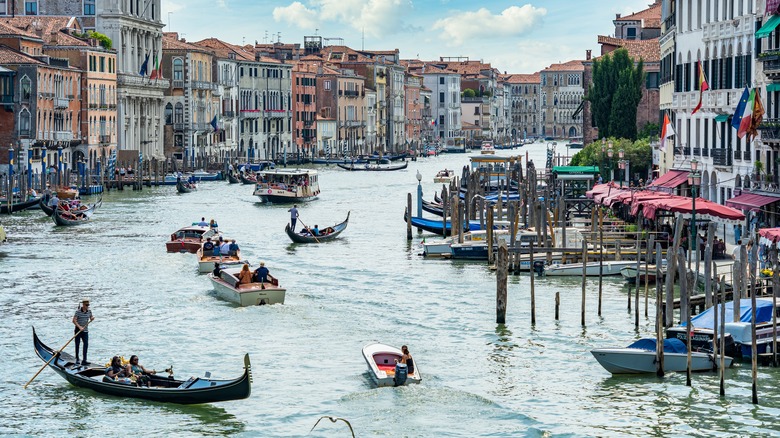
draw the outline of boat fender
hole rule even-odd
[[[545,262],[543,261],[534,261],[533,266],[533,270],[538,276],[542,276],[545,270]]]
[[[394,386],[400,386],[404,385],[407,379],[408,373],[408,369],[406,364],[400,363],[396,363],[395,368],[395,373],[393,378]]]
[[[272,193],[272,190],[270,189],[268,189],[267,193],[270,194]]]

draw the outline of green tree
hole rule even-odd
[[[602,137],[637,138],[636,123],[637,108],[642,96],[642,85],[645,79],[642,60],[635,64],[625,49],[619,49],[594,61],[592,83],[588,91],[587,100],[591,102],[592,121],[597,126]]]
[[[646,123],[643,127],[638,134],[638,138],[643,139],[658,139],[660,135],[660,125],[657,123]]]
[[[476,94],[475,90],[468,88],[467,88],[462,91],[462,96],[465,97],[475,97],[476,95]]]
[[[619,150],[624,149],[624,159],[629,161],[631,176],[638,173],[640,177],[646,179],[648,170],[652,162],[652,150],[649,139],[642,139],[634,141],[628,139],[624,139],[609,138],[613,145],[613,156],[610,161],[606,153],[602,154],[601,149],[601,142],[594,142],[589,144],[572,157],[570,164],[573,166],[599,166],[602,174],[606,181],[609,177],[611,168],[614,172],[615,177],[619,178],[622,176],[618,167],[619,155]]]

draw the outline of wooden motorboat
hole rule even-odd
[[[179,179],[176,184],[177,192],[180,193],[189,193],[197,189],[197,187],[194,183],[190,183],[181,179]]]
[[[413,373],[396,373],[400,369],[406,370],[406,365],[402,364],[397,364],[396,361],[400,361],[403,355],[402,351],[398,348],[380,343],[373,343],[363,347],[362,352],[365,361],[366,361],[371,379],[378,387],[396,386],[400,386],[412,383],[420,383],[422,379],[417,362],[414,360],[414,369]]]
[[[338,163],[337,166],[343,169],[351,171],[394,171],[399,170],[406,169],[408,165],[408,162],[404,162],[403,164],[395,165],[385,165],[375,164],[377,165],[365,164],[361,165],[345,164]]]
[[[221,268],[224,269],[241,264],[248,263],[246,260],[241,260],[241,250],[237,251],[236,255],[218,255],[216,256],[212,254],[203,254],[202,244],[196,253],[198,260],[198,269],[199,273],[205,273],[212,272],[216,263],[219,263]]]
[[[481,154],[495,154],[495,150],[496,150],[493,144],[489,141],[486,141],[482,143],[481,148]]]
[[[237,175],[233,172],[228,172],[227,177],[229,184],[237,184],[241,181],[240,180]]]
[[[241,266],[221,270],[220,277],[216,277],[211,273],[207,275],[211,281],[218,296],[226,300],[244,307],[249,306],[271,304],[283,304],[285,299],[286,289],[279,286],[278,280],[270,275],[268,277],[269,281],[264,283],[256,282],[245,284],[239,284],[238,275],[242,268]]]
[[[10,206],[8,204],[8,199],[0,199],[0,214],[5,214],[12,213],[35,207],[40,204],[42,198],[38,197],[34,197],[26,200],[27,201],[16,200],[12,202]]]
[[[638,272],[635,264],[632,266],[628,266],[621,269],[620,274],[629,283],[634,285],[638,281],[642,284],[644,284],[646,280],[648,284],[654,284],[656,280],[656,265],[649,265],[646,270],[643,263]]]
[[[167,252],[188,252],[194,254],[200,249],[203,239],[218,235],[218,231],[207,226],[201,226],[193,223],[193,225],[181,228],[175,232],[170,237],[170,241],[166,242],[166,246]]]
[[[581,276],[583,273],[583,267],[582,263],[573,263],[571,264],[562,264],[546,268],[544,272],[546,276]],[[601,269],[602,275],[606,276],[615,275],[620,275],[621,269],[636,265],[636,261],[604,261]],[[600,267],[599,262],[590,262],[586,264],[585,276],[600,276]]]
[[[448,183],[453,180],[455,176],[455,171],[453,170],[446,169],[439,171],[436,175],[433,180],[434,183]]]
[[[48,366],[74,386],[90,389],[100,393],[119,397],[144,399],[162,402],[185,404],[193,404],[210,403],[248,398],[251,393],[251,366],[248,354],[244,356],[244,371],[241,377],[230,380],[211,379],[208,372],[204,378],[192,377],[186,380],[177,380],[172,376],[165,377],[154,374],[149,375],[149,387],[138,386],[134,384],[104,379],[107,367],[94,365],[86,366],[75,364],[75,357],[63,351],[58,353],[41,342],[33,327],[33,340],[36,353],[41,360],[47,362],[54,357]]]
[[[656,373],[656,340],[651,338],[639,340],[624,348],[601,348],[590,351],[598,362],[608,371],[613,374],[629,374]],[[664,372],[682,372],[687,370],[687,349],[685,343],[677,339],[666,339],[663,346],[664,354]],[[720,363],[720,357],[716,357],[710,352],[695,352],[691,351],[691,371],[710,371],[716,369]],[[723,356],[725,367],[730,367],[733,359],[727,356]]]
[[[192,172],[191,177],[193,181],[215,181],[223,179],[221,172],[208,172],[203,169],[199,169]]]
[[[316,170],[308,169],[268,169],[257,173],[257,182],[255,188],[254,195],[259,197],[261,202],[270,203],[290,203],[308,201],[316,199],[320,193],[320,189],[318,181],[318,174]]]
[[[296,243],[321,243],[321,242],[333,240],[345,230],[348,224],[350,212],[348,212],[347,218],[341,223],[322,229],[318,235],[314,236],[309,232],[304,229],[299,232],[293,232],[290,228],[289,222],[285,227],[285,231],[291,240]]]

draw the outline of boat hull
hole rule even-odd
[[[603,276],[620,275],[620,270],[630,265],[635,265],[636,261],[630,262],[632,261],[621,262],[611,261],[609,262],[604,262],[601,270],[598,262],[591,262],[586,265],[585,276],[599,276],[601,271]],[[545,270],[545,275],[550,276],[581,276],[583,271],[582,264],[575,263],[550,267]]]
[[[248,285],[242,285],[237,288],[232,286],[221,279],[213,277],[213,274],[208,274],[209,278],[218,296],[223,299],[243,307],[271,304],[284,304],[286,293],[286,289],[275,286],[270,283],[265,283],[265,289],[263,289],[259,283],[252,283]]]
[[[33,208],[39,206],[42,198],[39,197],[22,202],[11,203],[10,210],[11,213],[21,211],[27,209]],[[7,200],[0,203],[0,214],[9,214],[9,208]]]
[[[374,343],[365,346],[362,351],[364,359],[368,367],[368,373],[373,383],[379,387],[390,387],[395,386],[394,375],[395,360],[400,360],[402,356],[401,350],[395,347],[378,343]],[[408,375],[404,385],[415,383],[421,383],[422,379],[416,360],[414,373]]]
[[[201,247],[202,244],[200,240],[178,240],[176,241],[172,241],[166,242],[166,248],[167,252],[172,253],[189,253],[196,254]]]
[[[262,203],[279,204],[288,204],[292,203],[313,201],[313,200],[317,199],[317,196],[280,195],[268,194],[259,194],[257,195]]]
[[[347,218],[341,223],[332,226],[333,231],[327,234],[317,236],[303,235],[297,232],[293,232],[290,228],[289,222],[285,227],[285,231],[289,238],[295,243],[321,243],[327,241],[335,240],[346,228],[348,224],[349,218],[351,212],[348,212]]]
[[[603,348],[590,351],[598,362],[608,371],[613,374],[643,374],[656,372],[656,352],[630,348]],[[719,358],[707,353],[691,352],[691,371],[708,371],[716,369],[720,362]],[[687,353],[674,353],[664,352],[664,372],[682,372],[687,370]],[[727,355],[724,359],[726,367],[730,367],[733,359]]]

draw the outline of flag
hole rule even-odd
[[[434,118],[431,122],[431,126],[436,126],[437,122],[436,118],[435,120]]]
[[[155,53],[154,60],[154,65],[150,75],[150,79],[159,79],[161,78],[161,74],[158,56]]]
[[[143,77],[146,76],[147,72],[148,72],[148,68],[149,54],[147,53],[145,57],[145,59],[141,66],[140,70],[139,75]]]
[[[214,130],[214,132],[216,132],[220,129],[218,129],[217,120],[217,115],[215,115],[210,123]]]
[[[753,110],[752,110],[750,127],[748,128],[747,135],[748,136],[747,141],[749,142],[751,138],[755,138],[757,134],[757,130],[760,125],[762,121],[763,116],[765,113],[764,107],[761,101],[760,92],[755,92]]]
[[[755,95],[754,90],[750,90],[746,87],[741,97],[734,114],[732,121],[732,125],[737,131],[738,138],[744,137],[751,123],[754,103],[754,97]]]
[[[674,129],[672,124],[666,113],[664,113],[664,120],[661,134],[660,147],[662,151],[666,146],[666,139],[675,135]]]
[[[695,114],[702,106],[703,92],[709,89],[709,87],[702,65],[701,61],[699,61],[698,64],[699,76],[698,74],[700,96],[699,101],[697,105],[692,112],[691,115]]]

